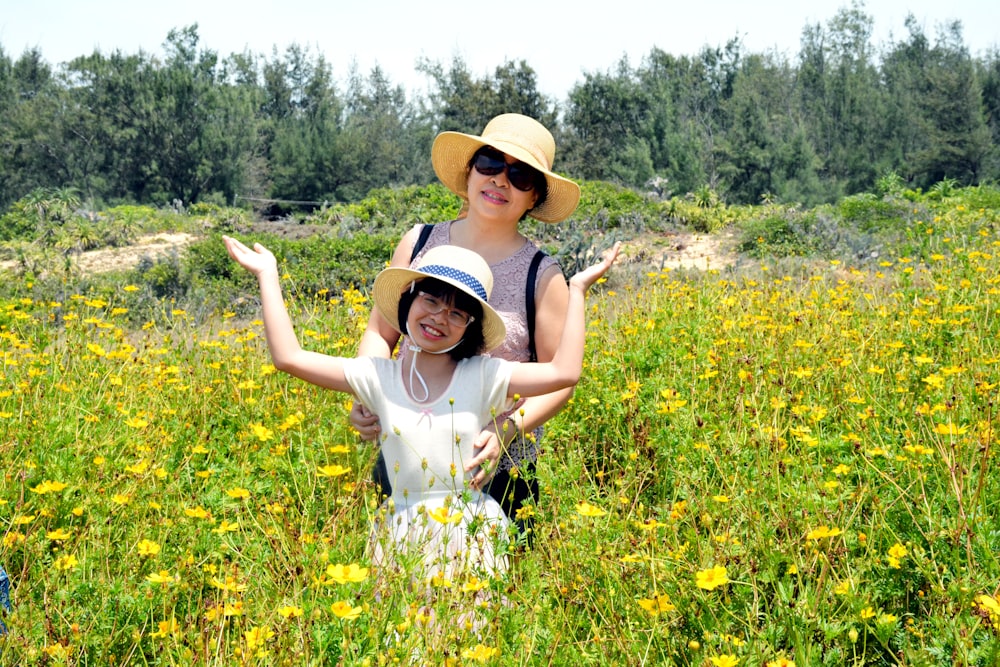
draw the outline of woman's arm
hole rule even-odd
[[[473,450],[476,454],[466,465],[465,472],[479,469],[470,483],[472,488],[479,489],[492,477],[501,454],[522,434],[530,433],[545,423],[563,408],[574,392],[575,380],[573,384],[536,396],[526,396],[513,414],[486,426],[476,439]],[[570,290],[558,266],[553,266],[544,272],[539,282],[534,330],[536,353],[539,362],[545,363],[553,361],[561,340],[565,322]],[[539,364],[521,364],[535,366]]]
[[[276,260],[273,254],[258,242],[252,250],[235,239],[224,235],[223,240],[230,256],[242,266],[257,277],[260,290],[266,339],[273,362],[277,369],[316,385],[339,391],[350,393],[351,389],[344,374],[345,358],[331,356],[305,350],[301,348],[283,300]]]
[[[546,363],[518,364],[513,367],[508,392],[510,396],[518,394],[528,396],[543,395],[561,388],[574,386],[579,380],[582,368],[586,332],[585,295],[590,286],[605,274],[613,264],[620,250],[620,243],[616,243],[600,262],[574,275],[569,282],[566,315],[559,344],[551,361]]]
[[[545,363],[552,361],[559,344],[565,321],[569,293],[568,286],[559,267],[554,265],[544,272],[539,285],[534,332],[537,361]],[[573,395],[574,387],[570,386],[545,394],[526,398],[513,418],[521,433],[530,433],[545,423],[562,409]],[[512,433],[507,440],[507,445],[514,438]]]
[[[390,326],[373,305],[368,323],[359,343],[357,356],[362,356],[390,358],[401,335]],[[389,266],[394,267],[408,267],[415,243],[419,234],[419,225],[411,229],[401,238],[394,251]]]

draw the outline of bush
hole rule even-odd
[[[870,193],[864,193],[846,197],[839,202],[837,209],[840,216],[845,222],[856,225],[863,230],[869,230],[887,227],[898,226],[902,218],[904,221],[911,206],[900,201],[880,198]]]

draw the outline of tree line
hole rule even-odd
[[[377,67],[364,74],[351,67],[345,82],[335,81],[332,64],[297,44],[268,56],[245,52],[224,57],[200,44],[197,25],[171,30],[160,55],[96,52],[53,67],[36,48],[13,58],[0,47],[0,212],[32,192],[70,190],[92,207],[125,203],[275,203],[284,207],[359,200],[376,187],[431,183],[430,142],[443,129],[477,133],[493,115],[505,112],[525,113],[553,128],[560,149],[556,169],[572,178],[609,181],[667,196],[708,191],[730,203],[757,203],[766,200],[815,204],[873,188],[880,178],[892,177],[920,189],[945,180],[964,185],[998,181],[1000,169],[1000,51],[972,56],[955,21],[930,38],[912,16],[906,20],[906,37],[878,47],[872,44],[874,20],[856,3],[825,23],[805,26],[796,58],[776,53],[747,53],[738,39],[691,56],[675,56],[654,47],[636,66],[623,59],[604,72],[586,73],[561,102],[539,92],[535,73],[526,61],[506,61],[487,74],[475,75],[459,57],[446,64],[422,59],[415,68],[429,79],[426,93],[412,96]]]

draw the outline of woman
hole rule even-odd
[[[528,361],[531,357],[529,341],[532,337],[538,362],[549,362],[553,357],[565,319],[568,289],[558,264],[547,255],[541,260],[534,287],[534,328],[529,332],[526,299],[530,264],[539,249],[519,231],[519,223],[527,214],[543,222],[561,222],[575,210],[581,193],[577,184],[552,172],[556,146],[550,132],[536,120],[519,114],[503,114],[490,121],[479,136],[447,131],[437,136],[432,148],[432,163],[440,181],[464,200],[463,212],[456,221],[435,225],[422,248],[413,256],[422,226],[414,227],[401,238],[389,266],[408,267],[434,246],[451,245],[473,250],[487,260],[496,281],[490,303],[505,321],[507,340],[490,355],[513,361]],[[475,444],[476,456],[466,465],[466,471],[478,470],[471,482],[473,488],[482,488],[497,499],[510,519],[523,519],[517,511],[526,500],[539,496],[533,472],[538,450],[537,434],[530,435],[564,406],[572,393],[572,387],[528,399],[497,425],[487,423]],[[399,340],[399,333],[373,312],[358,349],[359,356],[389,357]],[[351,412],[351,424],[369,441],[379,437],[381,424],[357,402]],[[385,495],[392,495],[381,455],[374,471]],[[409,353],[404,343],[399,354]]]

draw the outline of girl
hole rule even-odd
[[[502,319],[488,303],[494,276],[480,255],[460,247],[440,246],[427,251],[415,268],[390,267],[379,273],[373,286],[373,302],[380,316],[395,330],[407,338],[411,354],[396,360],[373,357],[343,358],[302,350],[282,298],[276,258],[259,243],[252,250],[231,237],[223,237],[229,255],[258,278],[267,343],[276,368],[316,385],[352,394],[378,416],[384,430],[382,446],[393,489],[373,534],[373,564],[382,565],[390,560],[379,537],[386,534],[395,556],[420,554],[424,575],[436,574],[451,579],[463,571],[488,576],[503,572],[507,568],[504,543],[508,520],[495,499],[473,487],[465,463],[473,458],[473,441],[490,417],[503,412],[515,395],[535,396],[575,385],[581,375],[585,335],[584,297],[587,289],[611,267],[620,249],[617,243],[604,260],[570,279],[567,315],[558,347],[549,363],[515,363],[480,355],[502,343],[507,333]]]

